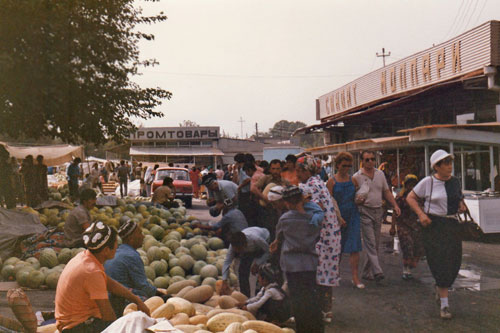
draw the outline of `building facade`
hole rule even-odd
[[[356,155],[365,148],[379,151],[379,163],[387,162],[397,176],[392,184],[398,188],[406,173],[416,173],[420,178],[430,173],[428,160],[434,149],[443,148],[455,154],[454,174],[462,179],[464,189],[479,191],[495,188],[495,178],[500,178],[500,122],[500,21],[489,21],[456,37],[369,73],[345,85],[319,97],[316,101],[316,117],[321,123],[302,128],[302,133],[323,129],[325,146],[309,149],[311,153],[333,155],[340,151],[350,151]]]

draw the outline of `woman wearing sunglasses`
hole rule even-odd
[[[350,264],[352,276],[352,283],[354,288],[364,289],[365,285],[360,282],[358,271],[360,253],[362,249],[361,243],[360,224],[360,218],[358,209],[355,203],[355,194],[359,186],[356,180],[349,175],[351,169],[353,164],[353,156],[347,152],[340,152],[335,158],[335,165],[337,172],[334,177],[329,179],[327,183],[327,187],[337,202],[342,216],[346,223],[345,227],[341,229],[341,253],[346,253],[350,254]]]
[[[431,272],[436,282],[436,300],[440,302],[440,317],[444,319],[451,319],[452,315],[449,309],[448,298],[448,290],[452,285],[458,274],[460,268],[462,255],[462,243],[457,233],[459,226],[456,213],[466,211],[460,183],[458,179],[452,176],[453,156],[443,150],[438,150],[432,154],[430,161],[434,174],[423,179],[416,185],[407,197],[407,202],[417,215],[423,227],[422,236],[428,264]],[[424,200],[423,208],[419,204],[419,200]]]

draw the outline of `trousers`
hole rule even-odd
[[[378,274],[383,274],[383,271],[380,265],[378,254],[380,239],[382,220],[384,211],[382,207],[376,208],[372,208],[364,206],[359,206],[361,229],[363,240],[363,250],[361,267],[362,267],[362,277],[372,278]]]
[[[318,285],[316,283],[316,271],[303,271],[301,272],[287,272],[286,275],[288,283],[288,287],[290,296],[290,301],[293,315],[295,318],[297,333],[324,333],[323,319],[320,306],[321,302],[318,289]]]
[[[452,218],[448,218],[429,215],[431,219],[431,224],[422,230],[423,241],[428,265],[438,287],[447,288],[451,287],[457,276],[461,265],[462,255],[462,242],[458,235],[458,230],[459,226],[457,220]]]

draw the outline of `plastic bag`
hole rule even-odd
[[[370,188],[367,180],[365,180],[361,185],[359,189],[356,192],[356,198],[362,201],[363,201],[367,198]]]

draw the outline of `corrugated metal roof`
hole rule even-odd
[[[465,129],[469,128],[479,130],[492,130],[500,131],[500,122],[486,122],[484,123],[462,124],[437,124],[421,126],[416,128],[399,130],[398,133],[410,133],[427,129],[440,128],[461,128]]]
[[[212,147],[202,148],[164,148],[142,147],[130,147],[130,155],[147,155],[170,156],[222,156],[225,154],[220,150]]]

